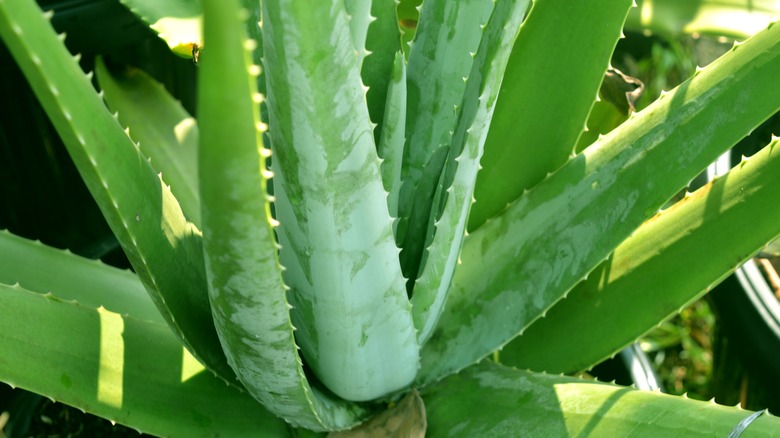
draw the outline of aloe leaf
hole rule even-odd
[[[422,345],[431,333],[443,306],[455,268],[465,230],[467,217],[472,202],[474,186],[485,139],[507,61],[519,28],[529,4],[527,0],[498,2],[486,27],[472,65],[472,70],[468,78],[451,146],[451,155],[457,157],[445,165],[442,184],[438,188],[444,207],[440,209],[436,204],[431,212],[430,224],[435,224],[435,230],[423,270],[415,286],[412,301],[415,324],[418,330],[418,342]]]
[[[772,26],[731,51],[616,129],[580,154],[509,207],[504,214],[487,223],[466,238],[446,306],[437,328],[423,350],[420,381],[427,381],[470,364],[502,346],[542,315],[603,260],[646,219],[650,217],[677,191],[716,158],[780,107],[780,89],[772,85],[780,65],[780,26]]]
[[[501,363],[551,372],[569,372],[588,368],[612,355],[703,294],[780,233],[780,226],[775,219],[780,215],[780,194],[777,189],[780,184],[780,143],[776,140],[757,154],[736,167],[732,171],[644,223],[633,235],[617,247],[613,255],[598,267],[563,300],[550,309],[546,318],[536,321],[524,334],[505,346],[501,353]]]
[[[135,318],[125,314],[129,308],[110,311],[102,307],[94,308],[75,302],[65,301],[55,295],[34,293],[17,286],[0,285],[0,381],[35,392],[91,413],[154,435],[203,437],[220,435],[239,436],[256,434],[259,430],[270,436],[289,436],[286,424],[260,406],[251,398],[205,372],[202,366],[183,349],[181,344],[165,324]],[[102,288],[101,282],[93,283],[92,278],[85,275],[80,278],[84,291]],[[147,298],[146,307],[153,311],[154,305]],[[87,274],[95,269],[86,268],[82,273]],[[85,264],[77,260],[74,266]]]
[[[257,94],[251,56],[252,40],[247,40],[239,19],[239,7],[236,1],[204,1],[205,19],[204,35],[208,45],[201,54],[198,109],[202,130],[199,159],[204,221],[204,244],[214,320],[229,362],[247,389],[270,410],[296,426],[317,430],[340,429],[355,425],[368,412],[355,405],[330,397],[319,400],[308,384],[297,349],[286,296],[287,289],[282,279],[266,186],[265,158],[271,152],[263,149]]]
[[[5,231],[0,231],[0,284],[16,284],[27,290],[48,293],[57,290],[57,297],[64,300],[77,300],[83,305],[96,308],[102,306],[110,311],[131,313],[135,318],[161,323],[165,323],[156,308],[152,305],[142,284],[133,272],[116,269],[101,262],[80,257],[66,250],[59,250],[40,243],[22,238]]]
[[[172,193],[178,201],[185,216],[196,226],[200,227],[200,203],[197,180],[197,158],[198,130],[197,121],[167,92],[163,86],[143,71],[129,67],[121,72],[111,73],[99,57],[95,67],[96,76],[108,107],[117,113],[121,124],[129,127],[129,136],[139,144],[142,154],[150,158],[152,167],[162,174],[165,181],[170,184]]]
[[[388,193],[387,198],[389,215],[394,218],[398,217],[399,194],[401,186],[401,170],[403,162],[403,154],[405,139],[406,105],[406,65],[400,50],[395,57],[390,83],[387,88],[387,97],[385,101],[386,106],[383,112],[384,121],[381,126],[380,140],[377,146],[378,155],[382,160],[381,168],[383,185]]]
[[[623,25],[633,0],[600,0],[588,2],[572,2],[565,0],[535,0],[518,37],[505,74],[500,98],[497,104],[486,141],[481,166],[491,171],[479,173],[474,196],[476,201],[471,210],[468,229],[473,231],[490,218],[500,213],[513,201],[571,158],[578,139],[584,128]],[[565,59],[565,67],[560,64]]]
[[[371,14],[374,19],[368,28],[365,45],[368,55],[364,60],[361,70],[361,75],[364,85],[368,87],[366,97],[369,115],[373,123],[377,124],[375,131],[375,142],[379,145],[384,121],[388,117],[383,114],[387,106],[386,99],[390,96],[389,85],[395,81],[398,62],[403,63],[403,56],[400,62],[396,58],[401,49],[401,38],[396,10],[397,2],[393,0],[371,0]]]
[[[372,18],[371,13],[372,1],[356,0],[343,0],[345,10],[347,14],[354,47],[358,54],[361,64],[367,54],[366,47],[366,39],[370,23]]]
[[[167,44],[174,53],[182,57],[189,58],[194,57],[203,43],[201,33],[202,10],[200,0],[168,0],[164,1],[152,0],[119,0],[128,8],[152,28]]]
[[[392,219],[389,215],[359,69],[359,59],[354,52],[342,0],[309,3],[287,0],[264,4],[263,26],[268,85],[268,102],[274,158],[274,184],[282,264],[287,268],[285,279],[292,288],[293,319],[306,361],[327,387],[342,398],[354,400],[369,400],[403,388],[413,379],[418,367],[418,350],[410,308],[398,263],[398,252],[393,239]]]
[[[508,368],[489,362],[484,362],[427,388],[422,393],[427,413],[429,435],[458,437],[499,436],[545,437],[554,436],[617,436],[648,437],[671,436],[678,437],[725,436],[752,413],[736,407],[728,407],[702,401],[563,376],[538,374]],[[748,430],[751,436],[776,436],[780,421],[777,417],[766,414],[753,421]]]
[[[423,0],[398,0],[396,11],[401,37],[401,49],[404,55],[405,60],[409,60],[410,50],[411,43],[415,35],[421,7]]]
[[[193,355],[230,382],[237,383],[232,371],[228,366],[212,323],[204,272],[200,232],[185,219],[175,198],[105,106],[74,58],[70,55],[33,1],[11,1],[0,1],[0,35],[9,48],[64,143],[82,177],[128,257],[134,269],[162,314]]]
[[[737,39],[745,39],[764,29],[768,25],[780,18],[780,4],[774,0],[752,0],[748,2],[744,0],[701,0],[696,2],[672,0],[635,0],[638,6],[630,12],[626,21],[626,29],[634,31],[648,31],[659,34],[673,36],[684,34],[694,34],[731,37]]]
[[[412,46],[407,69],[407,132],[399,206],[400,223],[398,240],[404,249],[401,255],[403,271],[406,277],[413,279],[418,276],[427,236],[430,230],[429,221],[433,196],[445,162],[435,157],[443,149],[449,149],[458,114],[457,106],[461,104],[466,85],[464,80],[470,73],[473,59],[471,54],[477,51],[482,34],[482,26],[488,21],[494,5],[492,0],[466,0],[460,1],[428,0],[423,3],[420,20]]]

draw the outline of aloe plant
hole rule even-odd
[[[780,233],[780,226],[770,219],[744,227],[746,219],[779,205],[777,139],[726,175],[663,211],[664,204],[712,161],[780,108],[780,27],[770,25],[582,151],[577,147],[632,1],[424,0],[418,18],[400,17],[417,26],[410,46],[404,43],[394,0],[354,1],[232,0],[124,1],[180,55],[198,58],[198,118],[192,117],[156,82],[138,69],[116,73],[97,60],[98,92],[32,0],[0,0],[0,35],[27,78],[135,270],[126,272],[0,232],[0,379],[150,433],[169,436],[279,436],[360,428],[377,433],[399,427],[436,436],[625,434],[670,435],[727,434],[750,414],[733,408],[553,374],[587,369],[612,355],[701,294]],[[777,433],[776,417],[752,417],[746,433]]]

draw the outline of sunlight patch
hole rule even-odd
[[[100,324],[100,340],[97,397],[98,401],[107,405],[118,408],[122,408],[123,394],[124,350],[124,341],[123,337],[124,323],[121,315],[109,311],[101,306],[97,311],[99,316]]]
[[[205,368],[198,360],[194,358],[191,354],[186,348],[182,347],[182,367],[181,382],[183,383],[205,370]]]

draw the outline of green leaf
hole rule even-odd
[[[50,294],[43,295],[12,286],[0,285],[0,381],[35,392],[94,414],[154,435],[199,437],[256,435],[260,431],[270,437],[290,436],[286,424],[261,407],[251,398],[210,375],[185,349],[165,324],[138,319],[123,314],[129,309],[119,309],[115,312],[63,300]],[[84,274],[80,281],[85,291],[103,287]],[[147,299],[146,306],[153,312],[153,304]],[[105,293],[121,291],[106,289]]]
[[[342,0],[316,2],[280,1],[264,4],[263,25],[272,147],[274,155],[274,186],[282,264],[286,267],[285,280],[292,287],[293,321],[298,330],[297,337],[307,362],[325,385],[342,398],[361,401],[379,397],[407,386],[418,369],[418,350],[410,308],[402,278],[378,159],[359,71],[359,59],[354,49]]]
[[[449,150],[458,115],[457,107],[461,104],[466,84],[464,80],[470,73],[473,61],[472,55],[478,48],[483,32],[483,26],[488,20],[494,6],[492,0],[465,0],[461,1],[427,0],[423,5],[407,68],[407,101],[406,142],[399,205],[399,215],[402,221],[398,227],[398,241],[402,243],[401,263],[404,275],[412,280],[419,276],[421,262],[429,235],[433,228],[429,224],[432,202],[447,157],[442,155],[442,149]]]
[[[508,58],[529,3],[527,0],[508,0],[497,4],[486,27],[474,59],[463,97],[449,154],[456,158],[447,162],[444,168],[436,199],[441,199],[440,205],[434,205],[430,212],[429,226],[436,228],[428,232],[432,243],[428,246],[427,257],[412,296],[413,314],[418,333],[418,342],[422,345],[427,339],[434,327],[445,301],[456,265],[466,227],[467,216],[472,202],[474,186],[484,143]]]
[[[402,54],[399,50],[396,54],[391,79],[387,88],[387,98],[385,102],[386,107],[383,112],[384,120],[381,126],[380,140],[377,146],[378,157],[382,159],[381,167],[383,186],[388,193],[387,198],[389,215],[394,218],[398,217],[399,194],[401,186],[401,170],[403,162],[403,154],[405,138],[406,106],[406,66]],[[394,222],[394,231],[397,224]]]
[[[588,148],[509,207],[504,214],[487,223],[466,238],[461,255],[462,265],[456,270],[452,288],[438,327],[422,351],[422,368],[418,380],[424,382],[462,368],[499,348],[540,317],[603,260],[646,219],[650,217],[675,193],[717,157],[780,108],[780,88],[774,87],[776,72],[780,67],[780,26],[772,26],[731,51]]]
[[[487,220],[502,212],[509,204],[571,158],[578,139],[584,128],[632,1],[628,0],[599,0],[587,2],[573,2],[566,0],[537,0],[534,4],[519,34],[505,74],[500,97],[495,110],[481,163],[482,168],[491,170],[479,173],[475,193],[476,202],[471,211],[468,229],[475,230]]]
[[[234,0],[208,0],[204,2],[205,18],[204,35],[208,44],[201,54],[198,109],[202,130],[199,160],[203,202],[204,240],[211,302],[216,326],[229,362],[247,389],[270,410],[295,426],[318,430],[340,429],[353,426],[368,414],[364,409],[336,398],[313,393],[305,376],[295,343],[281,267],[279,263],[266,186],[265,158],[271,153],[263,148],[258,104],[260,99],[255,87],[257,73],[251,59],[252,42],[247,41],[239,15],[239,4]]]
[[[361,64],[367,54],[366,45],[366,39],[372,16],[370,11],[373,1],[355,0],[343,0],[345,11],[348,17],[349,26],[352,36],[353,45],[358,54]]]
[[[371,5],[371,15],[376,18],[369,26],[365,44],[365,48],[369,53],[362,63],[361,74],[363,82],[368,88],[366,96],[368,110],[372,122],[377,124],[374,131],[376,144],[380,142],[380,135],[383,131],[383,122],[388,117],[383,114],[388,104],[386,100],[390,95],[389,86],[395,80],[398,62],[403,63],[403,58],[401,54],[401,61],[396,60],[398,54],[401,50],[401,38],[396,11],[397,2],[393,0],[372,0]]]
[[[46,246],[37,241],[32,241],[13,235],[6,231],[0,231],[0,283],[10,285],[17,284],[26,290],[39,291],[46,293],[56,291],[58,298],[65,300],[78,300],[80,304],[95,308],[102,306],[108,310],[116,313],[127,312],[135,318],[164,324],[164,319],[151,303],[143,285],[135,274],[108,266],[99,261],[86,259],[65,251]]]
[[[399,27],[401,34],[401,45],[405,60],[409,58],[411,42],[415,36],[418,21],[420,15],[419,11],[424,0],[398,0],[396,11]]]
[[[504,364],[550,372],[571,372],[588,368],[609,357],[706,292],[773,238],[780,234],[780,226],[775,219],[780,215],[780,194],[777,189],[780,184],[780,142],[774,142],[727,174],[644,223],[635,233],[618,247],[610,258],[591,273],[586,281],[574,288],[566,299],[556,304],[545,317],[532,324],[524,334],[505,346],[500,357]]]
[[[546,437],[555,436],[587,436],[676,437],[725,436],[752,413],[736,407],[729,407],[647,391],[641,391],[609,384],[563,376],[536,374],[504,367],[484,361],[425,389],[422,394],[426,406],[429,435],[459,437],[498,436]],[[776,436],[780,421],[777,417],[766,414],[753,421],[748,430],[750,436]]]
[[[168,0],[164,1],[152,0],[120,0],[124,5],[145,22],[165,41],[173,52],[181,57],[192,58],[203,45],[201,33],[202,10],[199,0]]]
[[[764,29],[768,25],[780,18],[780,5],[774,0],[752,0],[748,2],[741,0],[708,0],[690,1],[668,0],[636,0],[637,7],[630,12],[626,22],[626,29],[634,31],[646,31],[669,36],[676,36],[682,34],[698,34],[729,37],[737,39],[745,39]]]
[[[95,69],[98,82],[104,94],[104,98],[110,109],[118,113],[118,119],[122,125],[129,127],[129,135],[139,145],[142,154],[150,158],[152,166],[156,171],[161,172],[165,181],[170,184],[171,191],[178,201],[186,217],[197,226],[200,226],[200,204],[197,179],[197,148],[199,131],[196,120],[167,92],[163,86],[143,71],[129,67],[121,72],[110,72],[101,58],[97,58]]]
[[[12,6],[5,0],[0,3],[0,34],[13,55],[64,143],[79,172],[137,273],[159,310],[193,355],[230,382],[237,384],[234,374],[227,364],[212,323],[204,273],[200,231],[185,219],[176,199],[107,109],[74,58],[70,55],[34,2],[14,1]]]

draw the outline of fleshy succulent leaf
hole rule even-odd
[[[366,47],[367,34],[372,18],[371,13],[372,1],[356,0],[343,0],[345,11],[347,15],[350,29],[352,36],[352,40],[354,47],[358,54],[361,65],[367,54]]]
[[[64,250],[60,250],[16,236],[6,231],[0,231],[0,283],[8,285],[18,284],[23,289],[44,293],[56,292],[57,298],[65,300],[76,300],[82,305],[94,308],[102,307],[115,313],[129,313],[135,318],[161,323],[165,323],[160,314],[152,304],[142,284],[133,272],[113,268],[98,261],[86,259]]]
[[[538,320],[501,351],[501,362],[509,365],[551,372],[571,372],[589,368],[615,353],[700,296],[780,233],[780,225],[774,219],[780,212],[780,195],[777,188],[780,183],[780,142],[776,141],[726,174],[647,221],[616,249],[613,255],[598,267],[563,300],[554,306],[545,318]],[[690,268],[695,260],[695,269]]]
[[[56,295],[30,292],[20,287],[0,284],[0,309],[14,309],[3,313],[0,319],[0,380],[31,391],[147,433],[163,436],[249,436],[261,431],[271,437],[289,437],[289,430],[284,422],[257,404],[255,400],[211,375],[189,354],[165,324],[136,318],[126,314],[130,307],[109,312],[105,307],[93,308],[74,301],[64,301]],[[84,275],[79,279],[85,291],[104,287],[102,282],[93,283],[91,277]],[[74,284],[73,299],[79,300],[79,287]],[[113,273],[120,282],[125,274],[113,269]],[[154,305],[146,298],[147,311],[154,311]],[[116,289],[103,289],[104,294],[123,292]]]
[[[327,387],[341,397],[354,400],[369,400],[403,388],[413,379],[418,367],[418,349],[410,309],[398,261],[392,226],[380,173],[380,166],[361,82],[359,58],[354,49],[342,0],[307,3],[287,0],[263,3],[263,26],[270,121],[276,207],[282,264],[286,267],[285,280],[292,288],[293,320],[304,356],[314,372]]]
[[[465,239],[461,257],[462,263],[456,271],[448,301],[437,328],[422,352],[421,382],[429,381],[470,364],[502,346],[540,317],[603,260],[645,220],[711,162],[780,108],[780,89],[772,86],[780,61],[780,26],[771,26],[728,53],[585,150],[513,204],[501,215],[481,227]],[[732,108],[725,114],[721,108]]]
[[[406,107],[406,64],[400,51],[396,53],[391,79],[387,88],[387,96],[383,113],[384,120],[381,126],[380,140],[377,146],[378,156],[383,160],[381,166],[383,184],[388,194],[388,210],[391,217],[398,218],[399,193],[401,186],[401,169],[403,162],[403,154],[405,139]]]
[[[197,181],[197,148],[199,131],[196,120],[167,92],[163,86],[143,71],[129,67],[122,72],[110,72],[102,59],[97,59],[95,69],[97,78],[109,108],[117,113],[121,124],[129,127],[129,135],[139,146],[143,154],[151,159],[152,167],[163,175],[164,180],[171,186],[171,191],[178,201],[186,217],[197,226],[200,227],[200,204]]]
[[[237,384],[236,378],[226,361],[213,326],[206,287],[200,232],[192,223],[186,221],[177,201],[140,151],[108,111],[74,57],[69,54],[42,13],[32,1],[1,1],[0,6],[0,34],[10,50],[63,141],[83,179],[144,285],[163,316],[194,356],[231,383]]]
[[[384,121],[388,117],[383,114],[387,106],[386,99],[390,96],[389,85],[395,80],[399,61],[396,59],[401,50],[401,38],[396,11],[397,0],[371,0],[371,14],[375,20],[369,26],[365,45],[368,55],[364,60],[361,70],[361,75],[364,85],[368,87],[366,96],[369,113],[372,122],[377,124],[375,131],[375,141],[379,145]]]
[[[429,232],[431,243],[412,297],[413,314],[420,344],[425,342],[433,329],[444,304],[457,261],[465,231],[468,212],[472,203],[474,186],[484,143],[508,58],[529,3],[525,0],[497,2],[486,26],[469,75],[450,147],[450,155],[456,158],[447,162],[443,170],[441,183],[437,188],[439,194],[432,199],[440,201],[440,205],[433,205],[430,212],[429,225],[436,228]]]
[[[655,437],[661,436],[698,437],[704,435],[725,436],[752,413],[736,407],[728,407],[691,399],[564,376],[536,374],[484,362],[427,388],[421,393],[427,409],[428,433],[432,436],[622,436]],[[780,419],[764,415],[751,424],[749,432],[758,436],[773,436],[780,425]]]
[[[398,240],[402,245],[401,262],[404,275],[413,281],[420,275],[420,267],[428,236],[434,229],[429,223],[433,198],[447,160],[454,160],[456,156],[447,156],[458,115],[457,107],[461,104],[466,84],[464,78],[468,78],[473,62],[472,54],[478,49],[484,26],[487,22],[494,6],[493,0],[467,0],[454,2],[445,0],[428,0],[423,3],[420,20],[412,46],[407,69],[407,85],[406,140],[399,205]]]
[[[541,0],[535,2],[519,34],[505,74],[500,98],[497,104],[486,141],[481,166],[491,171],[479,173],[474,195],[476,202],[472,208],[469,220],[469,230],[475,230],[488,219],[500,213],[526,190],[537,184],[548,174],[570,159],[596,97],[611,56],[618,39],[632,0],[601,0],[585,3],[574,3],[564,0]],[[560,60],[565,60],[566,66],[560,65]]]
[[[295,341],[281,268],[279,262],[266,186],[268,175],[264,160],[270,152],[263,148],[258,99],[255,86],[256,80],[251,52],[253,40],[247,40],[241,23],[239,4],[234,0],[205,0],[204,36],[208,44],[203,50],[200,66],[199,113],[202,129],[199,153],[200,178],[203,202],[204,240],[210,294],[215,324],[229,362],[247,389],[270,410],[295,426],[318,430],[344,429],[358,423],[368,412],[363,408],[333,397],[315,394],[307,381]]]

